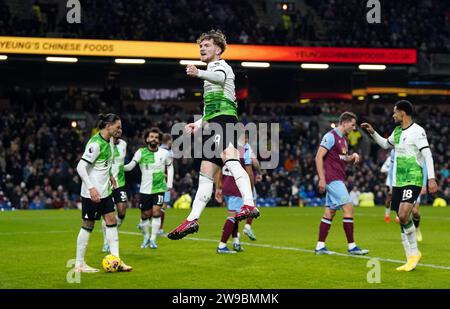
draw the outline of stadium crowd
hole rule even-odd
[[[381,1],[381,22],[377,24],[369,24],[366,19],[366,15],[369,10],[366,6],[367,1],[329,0],[323,1],[305,0],[318,14],[320,20],[326,24],[321,40],[325,41],[331,46],[379,47],[412,48],[433,52],[450,50],[450,34],[449,30],[450,20],[450,2],[442,0],[429,0],[413,2],[407,0],[391,1]]]
[[[51,208],[75,208],[79,202],[80,179],[75,170],[76,165],[83,151],[84,144],[92,133],[92,128],[72,127],[70,119],[64,116],[65,108],[69,107],[70,96],[64,96],[50,107],[51,95],[42,93],[38,95],[28,90],[15,91],[11,98],[11,108],[3,111],[0,117],[0,208],[32,209]],[[315,107],[302,107],[302,111],[308,116],[307,120],[283,112],[290,109],[268,108],[255,109],[252,115],[242,115],[241,119],[244,123],[253,120],[280,123],[280,136],[279,163],[277,168],[263,171],[262,178],[256,185],[260,204],[268,206],[277,205],[291,206],[306,205],[318,206],[323,204],[323,197],[317,191],[317,180],[314,159],[321,137],[326,132],[320,132],[319,121],[321,116],[330,114],[336,116],[342,111],[341,104],[323,104],[322,109]],[[434,157],[437,179],[440,186],[439,195],[450,202],[450,182],[448,137],[450,114],[424,107],[427,110],[421,110],[417,120],[427,130]],[[358,135],[355,142],[349,143],[364,157],[361,165],[349,167],[348,188],[356,187],[362,192],[370,192],[374,194],[376,204],[383,204],[385,195],[385,175],[380,172],[380,168],[388,153],[372,143],[365,154],[360,142],[362,135]],[[158,126],[164,132],[169,132],[174,123],[187,120],[182,118],[181,110],[175,111],[171,108],[158,108],[158,116],[152,117],[154,109],[146,113],[127,113],[122,118],[124,137],[128,144],[127,161],[142,144],[142,133],[147,127]],[[194,196],[198,177],[195,166],[197,160],[184,158],[175,160],[174,198],[184,193]],[[359,119],[370,121],[379,132],[387,136],[393,127],[390,107],[379,107],[376,116],[372,116],[368,119]],[[138,187],[140,176],[138,169],[126,175],[132,205],[136,207]],[[104,105],[98,103],[96,113],[106,111]],[[434,120],[432,123],[426,121],[428,115],[432,115]],[[15,100],[20,100],[23,104],[14,104]]]
[[[279,11],[274,20],[274,9],[263,2],[233,1],[192,0],[166,1],[149,0],[145,1],[108,0],[96,1],[86,1],[82,3],[83,22],[79,24],[68,24],[65,18],[67,9],[54,3],[36,0],[23,16],[12,14],[4,0],[0,0],[0,35],[29,36],[46,36],[107,39],[193,42],[201,32],[213,28],[225,29],[229,43],[252,44],[299,45],[370,47],[392,47],[417,48],[430,52],[450,50],[450,5],[448,1],[440,0],[427,0],[411,4],[408,0],[386,1],[381,4],[381,24],[369,24],[366,19],[367,12],[366,1],[347,0],[305,1],[307,6],[296,7],[288,11]]]

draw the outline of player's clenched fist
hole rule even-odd
[[[193,134],[200,128],[194,123],[190,123],[185,126],[185,132],[188,134]]]
[[[198,72],[199,72],[197,68],[193,65],[187,65],[186,70],[187,75],[192,77],[196,77],[198,76]]]

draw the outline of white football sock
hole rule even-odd
[[[240,240],[239,237],[234,237],[233,240],[233,244],[240,244]]]
[[[155,242],[156,240],[157,235],[159,231],[161,224],[161,218],[159,217],[156,218],[154,217],[153,216],[152,223],[151,241]]]
[[[90,232],[83,228],[81,228],[77,238],[77,246],[76,259],[76,263],[75,267],[80,267],[84,264],[84,260],[85,254],[90,236]]]
[[[401,234],[401,239],[403,247],[404,247],[405,253],[407,260],[409,259],[410,253],[410,248],[407,236],[406,235],[403,231]]]
[[[247,173],[238,160],[229,160],[225,162],[225,165],[234,177],[236,184],[241,194],[244,201],[244,204],[250,206],[254,206],[253,191],[251,185],[250,179]]]
[[[144,219],[146,220],[141,219],[141,224],[140,222],[144,235],[144,239],[148,239],[150,237],[149,234],[150,234],[149,229],[151,224],[149,219]]]
[[[385,208],[385,216],[389,216],[390,214],[390,208]]]
[[[116,225],[111,227],[106,226],[106,234],[108,242],[108,246],[109,244],[111,254],[119,258],[119,243],[118,230]]]
[[[103,219],[102,221],[102,225],[103,239],[103,243],[104,245],[108,243],[107,241],[106,232],[106,223]]]
[[[251,225],[247,224],[245,224],[244,229],[249,230],[251,230]]]
[[[220,242],[219,243],[219,247],[218,245],[219,249],[222,249],[226,247],[226,243]]]
[[[406,234],[410,249],[410,254],[416,256],[418,255],[418,249],[416,235],[416,230],[414,225],[411,220],[409,224],[411,226],[407,227],[409,228],[403,227],[405,234]]]
[[[197,192],[194,201],[192,205],[192,210],[187,218],[188,222],[193,220],[198,219],[209,201],[213,192],[213,179],[200,173],[199,180],[199,184]]]
[[[325,242],[318,241],[316,246],[316,250],[320,250],[321,249],[324,247],[325,247]]]
[[[350,243],[348,243],[348,249],[351,250],[356,247],[356,243],[354,242]]]
[[[117,227],[120,227],[123,221],[123,219],[122,219],[117,216],[116,215]]]

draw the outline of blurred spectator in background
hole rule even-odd
[[[350,198],[352,202],[353,206],[359,206],[359,197],[361,193],[360,192],[356,186],[354,186],[351,191],[350,194]]]

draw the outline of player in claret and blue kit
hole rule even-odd
[[[340,117],[338,127],[325,134],[316,155],[316,166],[319,177],[319,190],[322,194],[326,190],[326,197],[325,212],[320,224],[319,233],[319,239],[316,246],[315,254],[335,254],[325,246],[325,241],[337,210],[342,209],[344,213],[343,222],[343,226],[348,242],[348,253],[354,255],[364,255],[368,253],[368,250],[359,248],[356,244],[354,240],[353,206],[348,191],[344,182],[346,178],[345,166],[347,162],[355,164],[359,162],[359,156],[356,152],[348,156],[348,143],[346,135],[356,129],[356,115],[350,112],[344,112]]]

